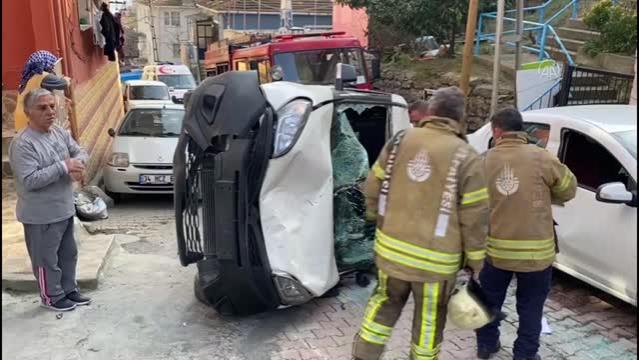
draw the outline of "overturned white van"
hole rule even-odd
[[[176,219],[179,255],[182,265],[197,264],[198,272],[195,281],[195,295],[224,314],[249,314],[302,303],[326,293],[338,283],[340,274],[372,266],[374,225],[365,223],[364,200],[360,188],[371,165],[388,139],[395,133],[410,126],[405,99],[396,95],[342,88],[341,82],[348,83],[355,70],[340,64],[336,86],[312,86],[286,82],[276,82],[260,86],[256,72],[229,72],[206,80],[188,97],[183,129],[174,159]]]

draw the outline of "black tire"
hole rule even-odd
[[[107,190],[105,190],[105,194],[110,197],[113,201],[115,203],[117,203],[121,202],[122,198],[122,194],[118,193],[114,193]]]
[[[357,272],[355,276],[356,280],[356,283],[361,287],[367,287],[370,283],[371,282],[366,273],[362,272]]]

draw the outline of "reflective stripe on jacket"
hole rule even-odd
[[[561,204],[573,198],[576,193],[577,181],[571,171],[549,152],[535,145],[528,144],[524,132],[505,133],[497,142],[496,147],[488,151],[485,158],[486,174],[490,196],[490,231],[488,239],[487,256],[493,265],[502,269],[521,272],[540,271],[551,265],[555,258],[556,246],[554,236],[551,203]]]
[[[386,174],[387,162],[394,138],[384,147],[379,157],[372,167],[365,185],[368,219],[377,221],[375,248],[377,266],[390,276],[406,281],[427,282],[440,281],[449,279],[464,266],[469,266],[477,272],[481,268],[485,255],[488,214],[488,191],[486,187],[482,162],[472,147],[465,142],[461,136],[456,122],[448,119],[431,117],[428,122],[422,122],[419,127],[406,130],[393,162],[389,192],[379,195]]]

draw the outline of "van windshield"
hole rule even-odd
[[[340,63],[349,64],[355,66],[358,77],[357,84],[361,84],[366,83],[366,77],[362,50],[358,48],[351,48],[347,49],[340,48],[336,49],[327,49],[293,52],[280,53],[274,55],[274,63],[282,68],[283,72],[283,80],[304,84],[321,85],[329,85],[334,84],[337,64]]]
[[[130,100],[170,100],[169,92],[167,87],[163,86],[132,86],[131,89]]]
[[[194,89],[196,86],[195,81],[192,75],[188,74],[182,74],[180,75],[159,75],[158,80],[166,84],[168,87],[176,89]]]

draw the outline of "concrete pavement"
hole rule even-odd
[[[33,292],[37,291],[36,281],[31,269],[31,262],[27,252],[23,231],[23,227],[15,218],[15,206],[17,199],[13,179],[2,179],[2,289],[6,289]],[[99,274],[114,244],[114,235],[90,235],[76,217],[75,236],[79,251],[77,278],[79,286],[86,289],[95,289],[98,285]]]
[[[126,200],[111,210],[109,219],[91,224],[90,230],[108,233],[128,233],[128,237],[116,235],[117,246],[106,267],[98,289],[89,293],[94,299],[92,306],[79,308],[57,320],[56,314],[39,308],[35,294],[3,293],[3,356],[18,360],[39,358],[46,354],[52,359],[140,359],[151,360],[222,359],[275,360],[292,359],[345,360],[349,358],[352,341],[374,283],[365,288],[358,287],[353,280],[345,280],[345,287],[337,298],[317,299],[305,305],[244,318],[225,318],[197,301],[193,294],[194,267],[180,267],[177,256],[171,198],[143,197]],[[545,314],[554,333],[542,337],[541,355],[544,359],[569,360],[606,359],[637,359],[636,308],[617,301],[566,275],[557,274]],[[448,327],[440,359],[474,359],[475,347],[474,333]],[[410,316],[412,310],[410,305],[405,310],[390,341],[384,359],[406,359],[410,338]],[[502,329],[503,350],[495,359],[512,359],[512,345],[516,332],[517,318],[511,289],[505,309],[509,316]]]

